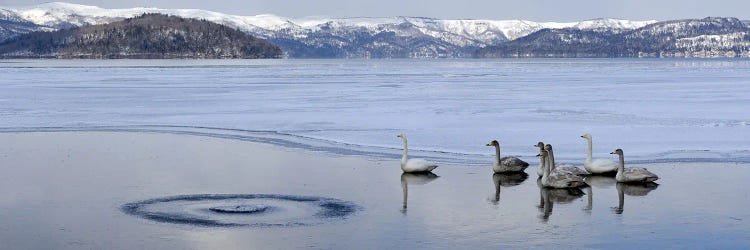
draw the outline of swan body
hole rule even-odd
[[[615,178],[618,182],[622,183],[635,182],[652,182],[658,180],[659,178],[657,175],[649,171],[645,168],[624,168],[624,159],[623,152],[620,148],[610,153],[619,155],[620,164],[619,164]]]
[[[574,166],[570,165],[559,165],[555,163],[554,155],[552,147],[549,143],[544,146],[545,152],[546,150],[548,154],[547,161],[548,166],[550,166],[552,171],[556,171],[567,172],[575,175],[582,176],[586,176],[590,174],[586,171]]]
[[[614,174],[617,170],[617,165],[615,162],[608,159],[592,159],[592,139],[591,135],[587,133],[581,136],[581,137],[586,139],[588,143],[588,154],[586,159],[584,162],[584,167],[590,174],[597,175],[601,175]]]
[[[493,172],[498,173],[523,172],[529,165],[528,163],[516,157],[511,157],[509,156],[500,158],[500,149],[498,140],[494,140],[490,142],[485,146],[494,146],[496,152],[495,159],[493,163]]]
[[[433,170],[438,167],[437,165],[426,160],[422,159],[409,159],[404,163],[402,160],[402,165],[401,169],[405,172],[409,173],[424,172],[429,172]]]
[[[438,167],[437,164],[428,161],[423,159],[408,159],[407,139],[404,134],[399,134],[401,135],[396,136],[402,138],[404,147],[403,148],[403,154],[401,162],[401,168],[403,172],[408,173],[430,172],[431,171]]]
[[[551,171],[550,167],[546,158],[548,153],[546,151],[542,151],[538,156],[542,158],[544,173],[541,179],[541,183],[543,187],[552,188],[572,188],[581,186],[585,184],[584,180],[579,176],[575,175],[571,173],[559,171]]]

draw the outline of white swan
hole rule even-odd
[[[498,140],[494,140],[485,145],[487,146],[494,146],[496,153],[493,165],[493,171],[496,173],[521,172],[523,172],[529,165],[528,163],[516,157],[512,157],[508,156],[501,158],[500,155],[500,149]]]
[[[433,170],[438,167],[435,163],[429,162],[423,159],[408,159],[407,152],[407,139],[405,134],[401,134],[396,137],[402,138],[403,142],[403,156],[401,162],[401,168],[403,172],[410,173],[425,172],[429,172]]]
[[[570,173],[558,171],[551,171],[549,164],[547,164],[547,159],[548,153],[545,151],[541,151],[538,155],[541,159],[543,163],[544,173],[541,178],[541,182],[542,186],[550,188],[570,188],[577,187],[581,186],[585,184],[584,180],[579,176]]]
[[[615,178],[618,182],[652,182],[657,180],[660,178],[655,174],[651,173],[651,172],[644,168],[624,168],[624,157],[622,149],[617,149],[609,154],[618,154],[620,163],[619,164]]]
[[[545,151],[547,151],[548,155],[547,160],[549,165],[552,169],[550,170],[555,171],[555,170],[559,171],[568,172],[575,175],[581,176],[585,176],[589,175],[589,173],[577,167],[573,166],[557,165],[555,162],[553,150],[551,145],[547,143],[544,147]]]
[[[584,163],[584,167],[590,174],[595,175],[599,175],[614,174],[617,170],[617,165],[615,162],[608,159],[598,159],[592,160],[592,136],[587,133],[580,137],[587,139],[588,145],[588,153],[587,158]]]

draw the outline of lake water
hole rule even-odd
[[[750,245],[750,198],[745,191],[750,174],[750,165],[730,163],[660,163],[640,165],[660,175],[659,186],[618,185],[609,177],[589,179],[591,187],[578,190],[548,190],[538,188],[536,176],[494,176],[489,167],[440,166],[433,175],[402,175],[397,160],[374,161],[355,156],[326,156],[320,153],[229,139],[156,133],[107,132],[46,132],[42,133],[0,133],[0,222],[0,242],[8,249],[278,249],[301,248],[326,249],[423,249],[550,248],[732,248],[747,249]],[[206,199],[204,194],[218,196],[265,194],[322,197],[335,199],[357,206],[352,214],[317,217],[315,205],[281,199]],[[278,210],[259,214],[227,214],[206,212],[204,208],[238,206],[267,205]],[[122,206],[151,199],[164,199],[144,206],[142,215],[125,213]],[[244,224],[239,226],[218,225],[207,221]],[[186,195],[199,199],[173,198]],[[533,166],[526,172],[535,173]]]
[[[750,60],[626,59],[528,60],[0,60],[0,222],[0,248],[24,249],[247,248],[515,248],[534,247],[583,248],[750,248],[749,202],[750,156]],[[536,141],[554,144],[557,161],[580,165],[586,154],[586,141],[578,137],[584,133],[593,133],[595,157],[616,159],[607,153],[622,147],[627,164],[647,168],[662,177],[655,186],[616,185],[611,178],[589,178],[591,188],[559,191],[540,189],[536,181]],[[494,139],[500,140],[503,154],[518,155],[532,164],[528,177],[492,175],[489,165],[494,151],[483,145]],[[434,175],[403,175],[398,167],[401,143],[398,133],[409,135],[410,153],[440,163]],[[210,209],[263,210],[257,214],[217,213]]]

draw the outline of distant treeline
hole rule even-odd
[[[159,14],[142,14],[144,15],[107,24],[78,27],[50,32],[33,32],[15,37],[0,44],[0,57],[10,58],[39,57],[66,58],[249,58],[279,58],[282,54],[281,49],[277,46],[233,28],[203,20],[191,19]]]

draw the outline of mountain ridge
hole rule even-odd
[[[737,18],[708,17],[701,19],[690,19],[674,20],[650,24],[634,30],[618,33],[607,31],[564,29],[545,29],[516,40],[494,46],[490,46],[477,50],[475,57],[485,58],[504,57],[750,57],[750,28]]]
[[[453,19],[440,19],[425,17],[360,17],[338,18],[321,17],[287,18],[269,14],[250,16],[231,15],[199,9],[170,9],[148,8],[108,9],[91,6],[57,2],[17,8],[0,8],[0,41],[33,31],[46,31],[108,23],[145,13],[157,13],[204,20],[228,26],[268,41],[281,47],[285,57],[292,58],[448,58],[499,55],[508,56],[508,53],[487,53],[491,50],[518,44],[522,41],[534,43],[530,37],[548,36],[549,41],[570,50],[574,48],[553,39],[552,35],[597,39],[612,39],[650,25],[675,23],[686,31],[692,26],[685,20],[654,21],[633,21],[609,18],[602,18],[573,22],[538,22],[523,20]],[[711,33],[698,29],[691,30],[692,37],[680,37],[681,41],[666,45],[658,39],[671,38],[654,32],[643,33],[657,40],[629,38],[629,40],[646,43],[638,46],[666,46],[669,53],[679,46],[684,51],[706,50],[727,52],[730,48],[742,56],[742,46],[746,41],[744,31],[736,32],[737,28],[730,28],[724,31]],[[590,56],[642,56],[629,52],[619,54],[603,48]],[[557,49],[543,47],[548,45],[536,44],[554,55],[566,54]],[[603,46],[607,43],[578,43],[579,46]],[[739,24],[748,27],[748,21],[735,20],[730,26]],[[648,55],[661,52],[650,49],[644,52]],[[586,51],[579,56],[590,55]],[[613,50],[625,48],[620,45]],[[526,44],[526,49],[530,49],[530,44]]]
[[[288,57],[321,57],[321,53],[309,53],[313,51],[325,51],[322,53],[339,57],[465,57],[478,48],[516,39],[545,28],[578,27],[584,29],[630,29],[652,23],[657,21],[634,21],[615,19],[596,19],[577,22],[537,22],[525,20],[451,19],[441,19],[422,17],[360,17],[338,18],[321,17],[287,18],[266,14],[251,16],[230,15],[217,12],[195,9],[170,9],[148,8],[108,9],[91,6],[57,2],[33,6],[14,8],[1,8],[15,13],[26,20],[46,29],[58,29],[113,22],[145,13],[158,13],[189,18],[203,19],[236,28],[255,36],[262,38],[282,46]],[[2,40],[14,35],[6,35]]]

